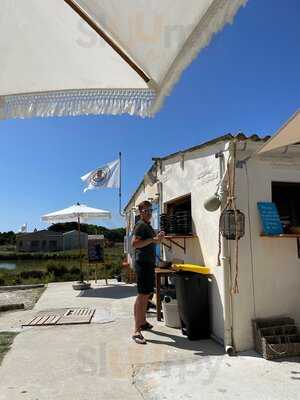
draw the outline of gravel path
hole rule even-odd
[[[25,309],[27,310],[32,309],[39,298],[42,294],[44,292],[45,288],[36,288],[34,289],[18,290],[14,291],[0,292],[0,305],[14,304],[19,303],[24,303]]]

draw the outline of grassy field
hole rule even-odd
[[[17,333],[11,332],[0,332],[0,366],[5,355],[9,350]]]
[[[81,256],[79,250],[75,250],[55,252],[31,252],[33,253],[27,252],[18,252],[15,250],[15,246],[0,246],[0,260],[45,260],[68,259],[77,259]],[[87,251],[82,251],[82,257],[84,257]]]
[[[44,257],[39,259],[37,253],[27,253],[34,254],[34,258],[30,257],[21,259],[15,258],[3,258],[16,264],[16,268],[12,269],[2,268],[0,262],[0,285],[32,284],[35,283],[45,283],[61,281],[77,281],[80,277],[80,263],[77,252],[63,252],[65,257],[60,253],[55,257],[50,258]],[[108,278],[112,278],[120,274],[121,268],[121,264],[123,257],[123,245],[117,244],[113,247],[104,249],[104,262],[102,265],[106,268],[101,268],[101,264],[96,265],[92,264],[88,264],[85,257],[82,261],[85,278],[89,277],[94,278],[96,266],[98,279],[104,278],[106,273]]]

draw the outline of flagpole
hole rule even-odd
[[[119,163],[120,167],[119,172],[119,212],[121,216],[123,216],[122,209],[122,178],[121,180],[122,172],[122,154],[123,153],[119,152]]]

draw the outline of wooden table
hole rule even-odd
[[[166,268],[155,268],[155,272],[156,290],[156,302],[157,320],[161,322],[161,307],[162,309],[161,302],[161,296],[160,298],[161,292],[161,278],[164,277],[167,281],[167,278],[175,273],[176,271],[172,269]]]

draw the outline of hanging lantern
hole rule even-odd
[[[236,233],[237,235],[237,239],[239,239],[244,236],[245,232],[245,216],[241,211],[237,210],[236,213],[236,218],[235,215],[235,211],[232,209],[226,209],[222,214],[220,218],[220,229],[222,236],[229,240],[235,240],[236,238]]]
[[[221,201],[218,195],[216,194],[214,194],[214,195],[208,198],[204,203],[204,207],[207,211],[211,212],[215,211],[220,207],[221,203]]]

